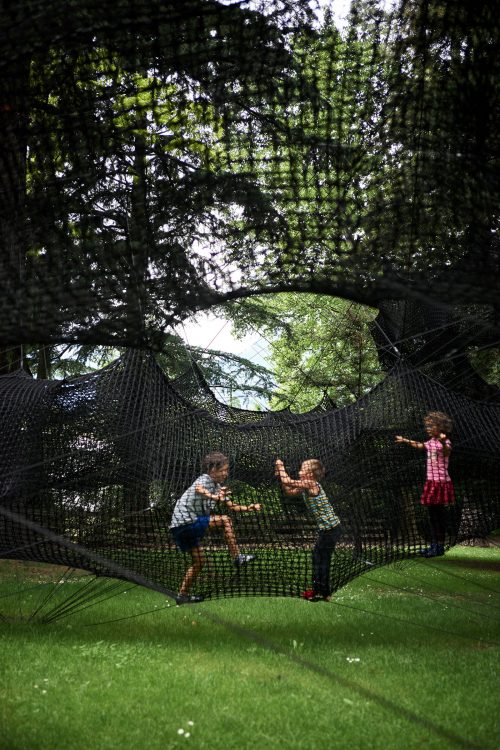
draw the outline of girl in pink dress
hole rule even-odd
[[[420,502],[428,508],[431,531],[431,544],[429,548],[420,553],[426,557],[432,557],[444,555],[445,549],[445,538],[447,515],[447,507],[455,503],[455,494],[453,484],[448,472],[449,457],[451,452],[451,443],[448,436],[452,429],[452,419],[443,412],[433,411],[427,414],[424,420],[424,425],[430,440],[422,443],[397,435],[395,439],[397,443],[406,443],[412,447],[427,451],[427,476]]]

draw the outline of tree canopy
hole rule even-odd
[[[179,320],[209,306],[266,292],[322,292],[379,308],[387,300],[406,300],[453,308],[466,303],[473,318],[484,321],[479,348],[491,347],[498,338],[498,196],[499,22],[494,3],[404,2],[390,9],[376,0],[354,0],[346,28],[341,33],[328,9],[319,23],[309,2],[248,4],[195,0],[182,4],[153,0],[143,6],[129,0],[111,3],[4,2],[0,18],[10,30],[0,60],[0,178],[4,208],[0,216],[1,263],[0,336],[3,358],[13,364],[9,347],[38,345],[142,346],[171,352],[169,368],[182,353],[171,330]]]

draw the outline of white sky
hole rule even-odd
[[[207,312],[186,320],[182,325],[176,327],[176,331],[189,345],[224,351],[236,354],[241,354],[252,347],[256,343],[260,341],[260,337],[257,333],[249,335],[240,340],[235,338],[232,334],[232,327],[230,322]]]
[[[174,329],[188,345],[233,353],[243,357],[256,364],[270,366],[265,356],[269,353],[266,341],[256,333],[248,335],[239,340],[232,335],[232,329],[230,321],[214,316],[211,312],[197,314],[193,319],[188,319]],[[256,408],[257,403],[264,409],[268,409],[268,404],[256,397],[248,398],[242,393],[235,393],[244,408]],[[219,388],[213,391],[220,402],[229,403],[230,394]]]
[[[345,25],[346,19],[350,8],[351,0],[317,0],[314,4],[320,7],[323,11],[329,8],[331,8],[335,18],[341,27]]]

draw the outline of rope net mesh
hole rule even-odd
[[[471,363],[470,351],[494,351],[499,342],[499,200],[500,16],[495,2],[436,0],[354,0],[343,24],[332,5],[307,1],[225,2],[213,0],[99,0],[6,0],[0,10],[4,35],[0,68],[0,366],[16,370],[20,346],[64,343],[134,347],[104,371],[65,381],[34,380],[17,370],[1,377],[0,556],[60,563],[177,592],[187,561],[175,545],[168,527],[175,502],[200,472],[202,455],[217,449],[229,457],[233,498],[242,504],[262,504],[261,511],[233,514],[234,531],[243,554],[256,554],[250,564],[236,568],[218,531],[203,539],[207,562],[192,588],[205,596],[240,594],[296,594],[309,586],[317,528],[299,497],[283,496],[274,475],[274,460],[281,457],[294,476],[304,458],[317,457],[328,470],[323,485],[343,524],[330,573],[334,590],[370,566],[417,554],[432,538],[429,516],[419,500],[425,475],[423,455],[393,444],[395,433],[423,438],[422,417],[433,409],[449,414],[455,423],[451,467],[458,503],[445,509],[446,544],[487,533],[498,525],[498,392]],[[306,291],[341,296],[379,309],[372,333],[386,378],[357,404],[336,410],[326,400],[309,414],[253,412],[220,404],[196,369],[168,382],[150,353],[167,347],[170,328],[198,311],[239,298],[279,291]]]
[[[298,595],[311,586],[312,552],[318,531],[301,498],[283,495],[274,476],[274,458],[281,456],[294,475],[305,456],[316,456],[328,470],[322,484],[341,520],[343,532],[333,559],[330,584],[334,590],[371,567],[415,555],[431,541],[432,530],[426,508],[419,503],[425,474],[423,455],[394,444],[394,433],[422,434],[421,416],[431,409],[439,409],[455,417],[452,471],[458,502],[446,509],[446,544],[485,535],[499,524],[498,443],[500,436],[500,408],[495,404],[473,402],[462,394],[452,393],[417,371],[396,368],[367,397],[347,408],[296,415],[255,413],[254,421],[238,419],[239,409],[216,415],[190,402],[182,393],[184,378],[169,383],[151,354],[130,351],[103,371],[69,381],[37,381],[19,373],[0,377],[3,423],[11,428],[2,430],[2,508],[30,522],[31,526],[4,515],[0,528],[3,557],[38,560],[88,569],[98,574],[145,581],[163,590],[177,592],[186,570],[186,556],[176,546],[169,528],[175,502],[201,472],[200,465],[207,448],[215,447],[229,457],[232,500],[239,505],[261,504],[261,511],[231,514],[240,553],[256,555],[245,567],[236,567],[220,530],[205,534],[202,542],[206,560],[192,590],[207,597],[227,595]]]
[[[498,333],[498,199],[499,21],[495,2],[401,1],[392,12],[373,0],[354,2],[349,21],[340,34],[333,16],[309,2],[224,3],[212,1],[120,0],[116,2],[24,0],[3,3],[1,21],[6,32],[0,70],[0,191],[2,196],[0,338],[9,343],[80,341],[160,347],[168,324],[220,301],[271,290],[295,289],[337,294],[377,306],[382,298],[421,297],[446,305],[477,305],[476,314]]]

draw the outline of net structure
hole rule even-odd
[[[423,439],[422,418],[431,409],[448,413],[455,423],[451,469],[458,497],[443,519],[447,543],[484,534],[498,525],[498,389],[483,380],[470,354],[493,355],[500,341],[499,299],[500,21],[496,2],[437,0],[354,0],[343,23],[332,4],[305,1],[127,0],[4,0],[0,12],[4,35],[0,62],[0,338],[2,446],[0,483],[1,556],[69,564],[175,593],[189,564],[168,530],[175,503],[200,472],[200,459],[212,449],[228,456],[233,497],[262,509],[234,514],[232,521],[241,554],[256,555],[248,565],[235,567],[219,529],[205,540],[207,562],[192,588],[205,596],[245,593],[295,594],[309,585],[318,530],[299,496],[284,496],[274,474],[274,459],[281,458],[295,477],[302,459],[316,457],[327,469],[324,486],[344,529],[330,570],[333,589],[371,566],[416,554],[432,540],[432,524],[419,499],[425,475],[423,456],[393,442],[395,433]],[[358,403],[336,410],[326,400],[309,414],[253,412],[220,404],[195,368],[170,382],[155,363],[153,352],[166,352],[172,327],[197,311],[255,295],[283,291],[327,293],[379,308],[371,331],[387,377]],[[33,380],[21,368],[27,347],[64,345],[124,347],[131,350],[106,369],[72,381]]]
[[[243,420],[240,408],[216,414],[209,404],[192,403],[183,393],[186,377],[169,382],[151,354],[130,351],[103,371],[72,380],[39,382],[19,372],[0,378],[3,423],[10,426],[2,431],[2,489],[1,556],[67,565],[146,584],[164,591],[177,592],[190,559],[176,546],[170,527],[175,502],[200,473],[201,458],[213,447],[229,457],[230,473],[227,482],[237,505],[261,504],[260,512],[233,513],[232,523],[241,553],[256,556],[245,567],[235,567],[224,536],[216,530],[203,538],[206,562],[192,590],[206,597],[229,595],[298,595],[311,586],[313,548],[319,531],[301,497],[284,495],[274,475],[275,458],[281,457],[294,476],[304,458],[316,456],[328,470],[322,484],[341,520],[343,534],[337,545],[331,569],[333,590],[373,566],[414,556],[430,544],[432,531],[426,507],[420,504],[426,464],[421,454],[394,443],[394,434],[408,434],[423,438],[422,415],[431,409],[443,410],[455,419],[451,470],[458,501],[446,511],[446,545],[486,534],[499,524],[498,447],[500,436],[500,408],[497,404],[474,402],[415,371],[396,367],[373,392],[352,406],[303,414],[248,412]]]
[[[161,347],[168,324],[216,303],[266,291],[299,290],[336,294],[377,306],[385,298],[431,299],[446,307],[467,306],[498,335],[498,201],[499,21],[495,2],[457,4],[446,0],[406,0],[391,10],[373,0],[354,2],[348,24],[341,29],[326,5],[297,1],[246,2],[123,0],[118,2],[22,0],[2,3],[1,20],[4,33],[0,73],[2,239],[0,339],[9,344],[71,341]]]

